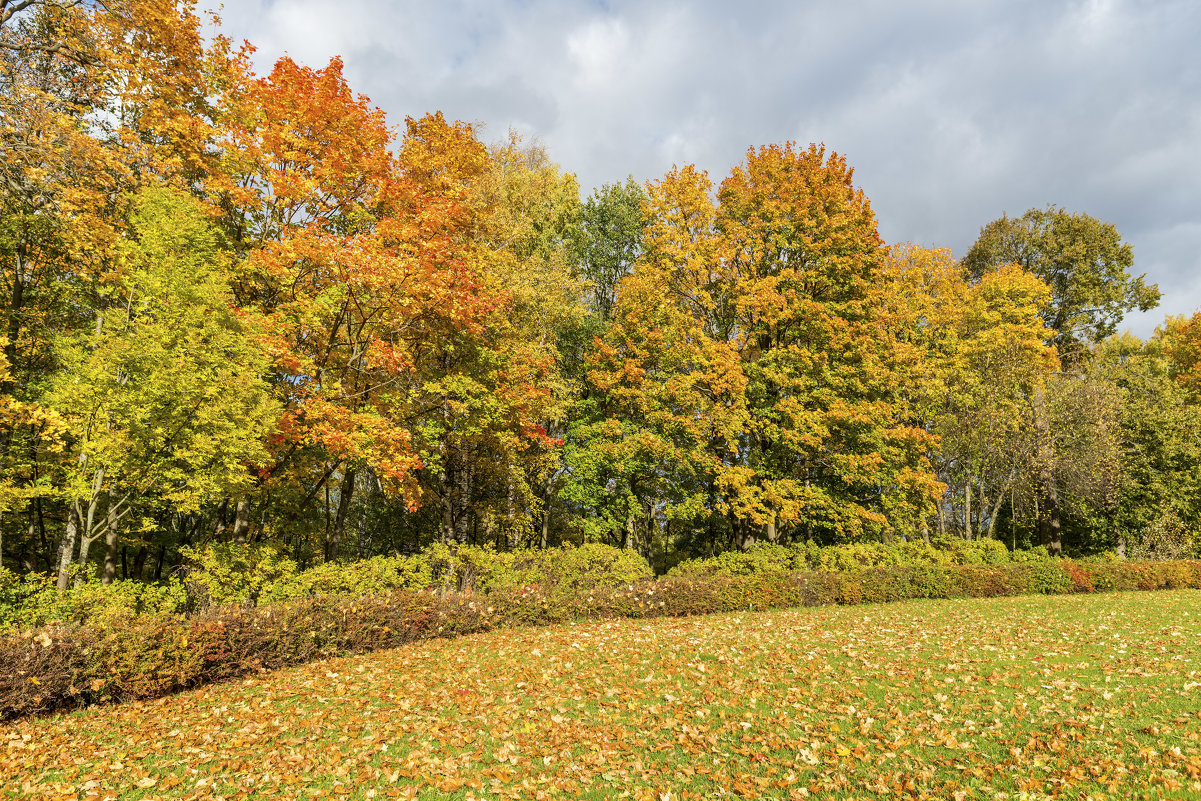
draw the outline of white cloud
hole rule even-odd
[[[783,140],[820,141],[848,157],[876,210],[885,238],[948,245],[961,254],[989,219],[1052,202],[1114,222],[1135,248],[1137,268],[1165,289],[1165,309],[1178,313],[1201,306],[1198,260],[1201,238],[1195,219],[1201,206],[1201,62],[1193,54],[1201,33],[1201,5],[1188,0],[922,0],[904,4],[886,0],[751,1],[736,5],[714,0],[457,0],[435,3],[381,0],[243,0],[225,12],[228,33],[257,43],[262,68],[284,53],[316,67],[340,52],[353,85],[387,111],[394,122],[438,108],[451,117],[484,122],[493,139],[512,127],[540,138],[563,167],[578,173],[585,188],[632,174],[639,179],[660,177],[673,163],[694,162],[719,182],[750,146]],[[1147,335],[1162,316],[1135,317],[1136,332]]]

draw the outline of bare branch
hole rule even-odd
[[[50,5],[64,10],[75,7],[81,4],[83,0],[0,0],[0,28],[18,13],[36,5]]]

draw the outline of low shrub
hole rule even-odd
[[[970,540],[942,537],[926,542],[921,540],[886,543],[854,543],[826,546],[803,542],[786,546],[757,544],[746,551],[729,551],[713,557],[688,560],[674,567],[667,575],[680,576],[734,576],[770,572],[809,570],[849,573],[868,568],[967,565],[997,565],[1019,562],[1050,561],[1046,548],[1010,552],[999,540],[988,538]]]
[[[642,618],[924,598],[1009,596],[1027,593],[1093,592],[1102,589],[1160,589],[1201,588],[1201,562],[1130,562],[1098,559],[1084,561],[1046,560],[1012,563],[885,565],[844,571],[774,570],[735,575],[677,576],[604,587],[580,588],[568,569],[555,581],[540,573],[547,585],[497,586],[489,592],[397,589],[376,595],[316,595],[254,607],[244,604],[213,607],[191,616],[160,613],[101,616],[86,626],[71,623],[0,636],[0,718],[29,714],[93,701],[150,698],[197,685],[333,656],[358,653],[431,638],[456,636],[510,626],[538,626],[570,620],[610,618]],[[637,566],[613,561],[610,578],[642,572]],[[580,565],[608,555],[580,556]]]
[[[185,566],[170,580],[159,585],[127,580],[104,585],[92,581],[71,585],[64,594],[57,591],[53,577],[41,574],[20,575],[0,568],[0,632],[68,623],[91,625],[143,615],[202,614],[209,608],[235,604],[249,606],[324,596],[380,596],[397,590],[490,593],[537,586],[560,602],[564,596],[588,587],[607,588],[652,579],[650,564],[636,552],[598,544],[553,549],[498,552],[490,548],[466,546],[453,550],[438,544],[416,555],[380,557],[346,563],[325,563],[303,571],[271,546],[219,544],[181,548]]]

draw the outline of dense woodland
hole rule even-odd
[[[880,239],[873,211],[845,159],[821,145],[757,146],[719,182],[688,165],[646,183],[613,182],[589,194],[539,146],[513,137],[494,142],[436,112],[395,126],[346,83],[339,60],[317,70],[281,58],[268,76],[253,74],[249,46],[203,36],[194,7],[169,0],[4,3],[0,13],[0,569],[56,574],[59,582],[165,578],[180,564],[180,547],[214,543],[271,543],[303,566],[417,551],[433,543],[540,547],[597,541],[640,551],[661,571],[683,559],[771,542],[835,543],[940,537],[984,538],[1081,554],[1119,547],[1174,557],[1196,551],[1201,502],[1201,319],[1168,319],[1148,342],[1118,332],[1125,312],[1155,307],[1160,293],[1135,272],[1134,254],[1113,225],[1054,205],[988,223],[967,255]]]

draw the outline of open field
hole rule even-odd
[[[1160,592],[917,602],[649,621],[616,621],[490,633],[312,664],[149,702],[98,708],[0,726],[0,798],[526,798],[806,798],[1201,798],[1201,591]]]

